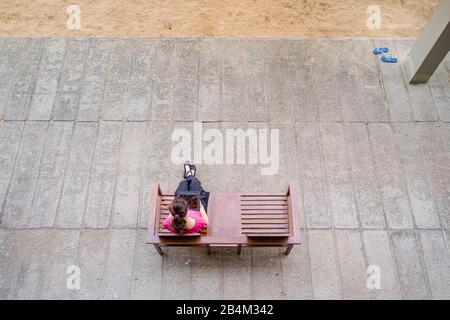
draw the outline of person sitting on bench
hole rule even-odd
[[[188,162],[186,162],[184,166],[184,180],[180,182],[178,187],[175,192],[175,196],[169,208],[170,214],[163,222],[163,227],[171,232],[179,234],[192,233],[200,233],[208,224],[208,218],[205,207],[207,208],[209,197],[209,192],[206,192],[201,185],[201,182],[195,177],[196,167]]]

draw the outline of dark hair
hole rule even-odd
[[[174,228],[176,232],[181,234],[185,233],[186,226],[186,223],[184,219],[186,215],[188,208],[187,202],[184,198],[177,196],[173,199],[173,200],[171,205],[169,209],[173,217],[174,217],[171,223],[172,228]]]

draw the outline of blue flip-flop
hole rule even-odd
[[[397,58],[390,56],[382,56],[381,59],[383,62],[390,63],[395,63],[397,62]]]
[[[386,47],[378,47],[373,49],[373,54],[377,54],[386,53],[390,50]]]

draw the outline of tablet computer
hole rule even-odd
[[[188,207],[191,210],[200,210],[200,193],[196,191],[179,191],[181,192],[176,192],[175,195],[183,198],[186,200]]]

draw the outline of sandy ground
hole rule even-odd
[[[351,0],[335,1],[313,0],[220,0],[117,0],[113,1],[101,0],[0,0],[0,36],[87,36],[110,37],[242,37],[333,37],[346,36],[379,37],[383,36],[394,37],[417,36],[431,14],[438,0]],[[68,30],[66,26],[67,15],[66,9],[69,4],[78,4],[81,10],[81,30]],[[366,22],[368,16],[367,7],[375,3],[381,8],[381,30],[368,30]]]

